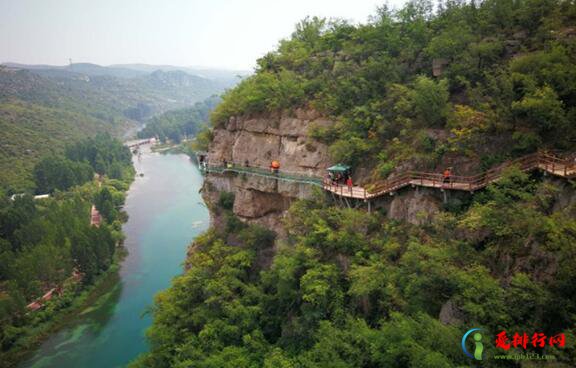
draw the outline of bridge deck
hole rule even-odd
[[[218,173],[233,172],[241,174],[246,174],[291,182],[297,182],[301,183],[322,186],[322,179],[316,176],[303,174],[304,173],[297,173],[282,171],[277,172],[279,173],[274,173],[267,169],[255,167],[250,167],[238,165],[226,166],[209,164],[206,168],[200,167],[207,172],[216,172]]]
[[[406,186],[416,186],[434,188],[444,190],[476,191],[483,188],[499,179],[506,168],[516,165],[521,170],[526,172],[538,169],[553,175],[566,178],[576,177],[576,162],[572,159],[563,159],[545,152],[540,152],[509,161],[478,175],[472,176],[452,176],[446,181],[440,173],[415,172],[411,171],[402,173],[396,178],[380,182],[368,189],[360,186],[354,186],[350,188],[345,185],[336,184],[323,180],[317,176],[304,173],[293,173],[282,171],[275,173],[263,168],[243,166],[236,163],[230,163],[226,166],[209,163],[202,167],[208,172],[233,172],[313,185],[318,185],[327,191],[342,197],[367,200],[393,193]]]
[[[474,191],[481,189],[498,180],[506,168],[516,165],[521,170],[526,172],[538,169],[550,174],[561,177],[570,178],[576,176],[576,161],[569,159],[562,159],[544,152],[539,152],[518,159],[506,162],[481,174],[473,176],[451,176],[449,180],[445,180],[441,174],[437,173],[413,172],[406,172],[401,174],[396,178],[382,182],[370,189],[355,186],[351,190],[345,186],[328,183],[322,185],[325,190],[344,197],[358,199],[371,199],[392,193],[406,186],[418,186],[449,190]]]

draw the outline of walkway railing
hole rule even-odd
[[[229,161],[226,164],[209,161],[206,166],[199,165],[201,166],[199,167],[207,172],[216,172],[220,173],[229,172],[234,172],[242,174],[247,174],[255,176],[270,178],[286,181],[322,186],[322,179],[316,175],[299,172],[293,172],[281,170],[275,173],[268,169],[246,165],[236,162]]]
[[[525,172],[539,169],[556,176],[569,178],[576,176],[576,163],[573,157],[561,158],[548,152],[538,152],[517,159],[511,160],[477,175],[469,176],[462,176],[452,175],[447,179],[440,173],[434,173],[414,171],[407,171],[392,179],[379,182],[367,189],[359,186],[348,186],[334,183],[328,180],[323,180],[314,174],[291,172],[279,170],[276,174],[269,169],[249,166],[238,162],[216,162],[210,161],[199,166],[208,172],[233,172],[320,186],[325,190],[343,197],[367,200],[393,193],[406,186],[417,186],[451,190],[474,191],[481,189],[500,178],[504,169],[514,166]]]
[[[457,176],[453,175],[448,178],[444,178],[443,174],[412,171],[405,172],[392,179],[380,182],[368,189],[357,187],[349,188],[345,186],[332,184],[324,181],[323,189],[344,197],[362,199],[370,199],[392,193],[406,186],[418,186],[442,189],[470,191],[471,192],[481,189],[500,178],[504,169],[514,166],[525,172],[539,169],[554,175],[568,178],[576,175],[576,165],[573,159],[563,159],[546,152],[539,152],[506,162],[496,167],[474,176]]]

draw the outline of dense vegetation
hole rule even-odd
[[[462,334],[473,325],[495,333],[502,331],[537,331],[552,335],[563,331],[571,342],[575,340],[571,328],[575,325],[576,299],[573,286],[576,279],[573,263],[576,258],[576,209],[574,205],[557,212],[550,212],[558,203],[560,185],[541,183],[513,169],[505,177],[456,211],[446,212],[423,227],[386,220],[383,215],[332,207],[320,200],[300,202],[291,208],[286,224],[289,236],[267,268],[262,256],[275,240],[267,230],[242,224],[230,214],[221,229],[210,231],[196,241],[188,261],[191,269],[174,281],[171,288],[157,296],[153,328],[148,332],[153,350],[133,366],[140,367],[450,367],[469,362],[458,346]],[[548,347],[544,351],[570,367],[576,363],[573,349],[555,349]],[[441,309],[451,304],[451,314],[443,324],[438,319]],[[225,196],[219,201],[220,210],[230,207],[230,199]],[[486,344],[488,357],[495,352],[491,344]],[[484,360],[483,366],[497,365],[494,360]]]
[[[472,327],[482,327],[490,337],[503,330],[532,333],[566,334],[567,348],[546,347],[535,352],[555,355],[558,366],[576,366],[576,355],[573,348],[576,305],[574,261],[576,257],[576,207],[567,199],[575,196],[572,183],[549,181],[512,169],[483,192],[448,202],[444,211],[418,226],[386,219],[385,214],[333,207],[323,196],[294,204],[285,220],[286,240],[278,240],[267,230],[240,222],[231,212],[235,197],[224,192],[213,210],[221,222],[195,241],[190,251],[187,271],[156,297],[153,326],[148,333],[152,350],[135,361],[133,367],[448,367],[470,365],[459,345],[462,334]],[[227,93],[211,117],[215,128],[223,127],[231,116],[269,113],[298,107],[313,108],[338,122],[331,128],[312,128],[310,135],[328,144],[334,159],[369,168],[376,179],[391,175],[398,163],[433,167],[451,157],[486,166],[505,158],[543,148],[570,149],[576,134],[576,4],[569,0],[489,0],[481,2],[441,1],[435,12],[431,1],[417,0],[394,12],[383,6],[369,24],[356,26],[343,22],[311,18],[300,23],[290,39],[282,41],[278,49],[259,60],[257,72]],[[482,366],[521,366],[521,362],[484,360]],[[485,344],[485,357],[497,353],[492,342]]]
[[[209,120],[210,113],[221,99],[217,96],[212,96],[204,101],[196,103],[193,107],[184,109],[172,110],[158,116],[151,118],[147,123],[144,129],[138,132],[138,137],[143,138],[158,137],[162,143],[168,140],[178,143],[184,138],[188,137],[191,138],[206,127]]]
[[[395,12],[383,6],[369,24],[356,26],[344,22],[310,18],[301,22],[290,39],[281,41],[279,47],[259,60],[257,72],[224,96],[213,117],[215,126],[223,125],[230,116],[274,111],[298,107],[313,108],[339,122],[331,128],[313,129],[312,136],[331,145],[333,160],[368,166],[376,178],[386,177],[398,162],[431,167],[446,159],[465,155],[488,165],[510,156],[533,151],[540,147],[566,149],[574,142],[576,113],[576,6],[572,0],[491,0],[479,2],[441,1],[434,12],[431,0],[409,1],[402,9]],[[433,64],[438,72],[433,76]]]
[[[20,101],[0,102],[0,134],[2,142],[0,149],[0,187],[10,192],[30,191],[34,189],[33,168],[38,161],[43,157],[50,154],[62,154],[65,145],[99,132],[116,132],[119,127],[85,115],[56,108],[51,108]]]
[[[229,84],[199,77],[178,71],[170,72],[138,72],[138,77],[122,78],[113,76],[114,70],[101,67],[94,71],[95,66],[83,65],[75,65],[66,69],[51,69],[15,70],[0,66],[0,172],[0,188],[10,193],[34,190],[32,169],[39,159],[50,154],[61,154],[65,146],[83,138],[105,131],[119,137],[137,121],[141,121],[166,110],[187,107],[223,90]]]
[[[72,304],[76,296],[100,274],[109,268],[113,261],[117,244],[123,239],[121,229],[122,216],[118,208],[124,203],[124,193],[133,177],[130,152],[123,144],[107,135],[100,135],[93,138],[85,139],[67,147],[65,155],[47,157],[38,163],[34,171],[37,190],[53,193],[49,199],[35,199],[30,195],[9,197],[3,192],[0,197],[0,355],[7,359],[6,352],[15,353],[26,347],[46,323],[50,323],[57,311]],[[28,313],[26,305],[53,288],[59,289],[61,295],[46,304],[40,311]],[[99,227],[90,226],[90,214],[93,203],[100,212],[103,218]],[[93,178],[95,172],[105,176],[99,182]]]
[[[88,138],[66,148],[64,156],[49,156],[44,158],[37,163],[33,170],[37,193],[51,193],[56,190],[66,190],[75,185],[80,185],[93,179],[95,173],[99,175],[106,175],[112,179],[122,179],[126,177],[131,177],[132,171],[130,150],[119,141],[108,135],[98,135],[94,138]]]

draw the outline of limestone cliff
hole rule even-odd
[[[214,138],[209,150],[209,159],[218,162],[223,160],[232,161],[243,164],[247,161],[250,166],[267,168],[272,160],[279,161],[283,171],[314,174],[321,175],[328,163],[327,147],[322,143],[312,140],[307,133],[310,125],[327,126],[334,124],[330,120],[321,118],[319,114],[313,111],[296,110],[293,115],[288,113],[255,117],[232,117],[225,126],[214,130]]]
[[[308,137],[309,126],[327,126],[334,123],[330,120],[322,118],[317,112],[309,110],[297,110],[293,112],[273,115],[231,118],[226,125],[213,129],[214,138],[209,148],[208,156],[209,162],[220,163],[225,160],[243,165],[247,163],[252,167],[268,168],[272,160],[278,160],[283,171],[295,173],[322,175],[329,162],[327,146]],[[314,188],[309,185],[282,181],[261,177],[231,173],[225,174],[212,174],[207,176],[203,189],[204,196],[208,203],[215,203],[221,190],[235,193],[234,213],[242,220],[263,225],[282,234],[281,219],[294,199],[310,197]]]
[[[310,126],[325,127],[335,123],[312,110],[297,110],[292,112],[245,117],[233,117],[225,124],[214,129],[212,142],[208,151],[208,160],[213,164],[221,165],[224,161],[253,167],[268,168],[272,160],[280,161],[281,171],[296,173],[323,176],[327,167],[331,164],[326,145],[311,138],[308,134]],[[221,192],[232,192],[235,196],[233,211],[240,219],[246,222],[259,224],[275,231],[282,236],[284,233],[281,220],[293,201],[297,199],[310,198],[314,190],[314,186],[245,174],[229,173],[222,174],[210,173],[206,178],[203,190],[204,199],[210,204],[215,204]],[[408,188],[393,196],[387,196],[374,201],[372,209],[382,208],[390,218],[417,224],[427,223],[442,206],[442,193],[432,190],[412,190]],[[355,180],[361,181],[358,170]]]

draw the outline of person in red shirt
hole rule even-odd
[[[445,183],[449,183],[451,178],[452,172],[452,168],[450,167],[446,169],[445,169],[443,173],[443,182]]]
[[[272,161],[270,167],[272,173],[277,174],[278,174],[280,167],[280,165],[278,161]]]
[[[348,177],[346,181],[346,185],[347,185],[350,192],[352,192],[353,184],[351,176],[348,176]]]

